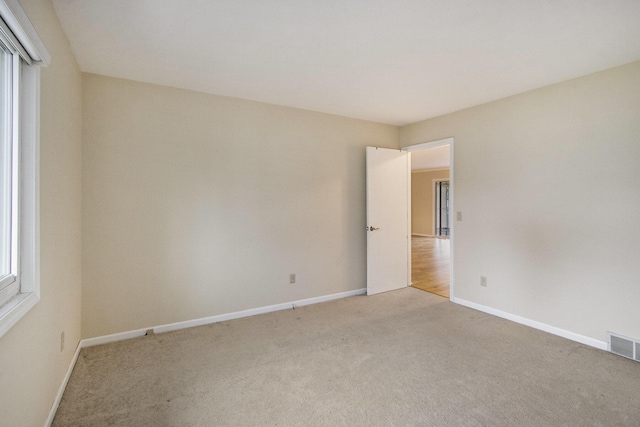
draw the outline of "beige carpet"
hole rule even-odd
[[[370,297],[362,296],[90,348],[82,350],[54,422],[54,426],[475,426],[547,426],[640,425],[640,364],[617,356],[456,305],[440,297],[410,288]]]

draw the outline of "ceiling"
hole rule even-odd
[[[412,171],[437,169],[448,168],[450,167],[450,145],[440,146],[426,149],[413,151],[411,153],[411,169]]]
[[[82,72],[86,72],[311,110],[396,125],[408,124],[605,69],[640,60],[640,0],[187,0],[52,0]]]

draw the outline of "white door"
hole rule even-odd
[[[401,288],[408,286],[409,278],[409,196],[410,163],[409,154],[399,150],[371,147],[366,147],[367,246],[367,294],[371,295]]]

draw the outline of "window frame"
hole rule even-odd
[[[12,97],[12,206],[13,228],[12,239],[11,273],[15,275],[18,286],[17,293],[11,294],[11,298],[0,300],[0,338],[40,301],[40,275],[39,252],[40,245],[39,220],[39,183],[40,73],[40,67],[48,65],[50,57],[40,38],[17,0],[0,0],[0,31],[3,35],[3,43],[13,52]]]
[[[8,182],[5,189],[9,191],[9,203],[6,224],[0,224],[0,226],[8,228],[8,236],[4,239],[0,239],[0,243],[8,253],[8,265],[3,267],[8,269],[8,274],[0,279],[0,308],[20,292],[19,261],[20,263],[19,238],[20,223],[19,216],[20,195],[19,186],[20,179],[19,172],[20,149],[19,138],[19,99],[20,83],[19,79],[20,69],[20,60],[19,53],[12,47],[10,42],[0,30],[0,43],[4,54],[9,55],[8,74],[0,83],[6,86],[7,98],[0,101],[5,103],[5,117],[0,117],[0,121],[7,125],[4,135],[0,135],[0,150],[10,159],[6,165],[7,169],[5,176]],[[0,260],[2,264],[6,261]]]

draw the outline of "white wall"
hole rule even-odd
[[[608,330],[640,339],[640,261],[640,73],[640,62],[631,64],[411,125],[401,128],[401,145],[405,146],[450,137],[455,137],[455,210],[463,212],[463,222],[455,222],[455,288],[457,297],[603,341]],[[479,287],[480,275],[488,276],[488,288]]]
[[[88,74],[83,78],[83,249],[83,337],[92,337],[362,288],[366,286],[365,179],[365,145],[399,148],[398,128],[358,120]],[[289,284],[289,273],[297,273],[297,284]]]
[[[41,231],[41,301],[0,340],[0,424],[4,426],[43,426],[80,338],[80,253],[81,101],[81,76],[67,41],[49,0],[20,0],[23,7],[52,56],[51,65],[41,71],[41,142],[40,221]],[[66,349],[60,353],[60,334],[65,330]]]

